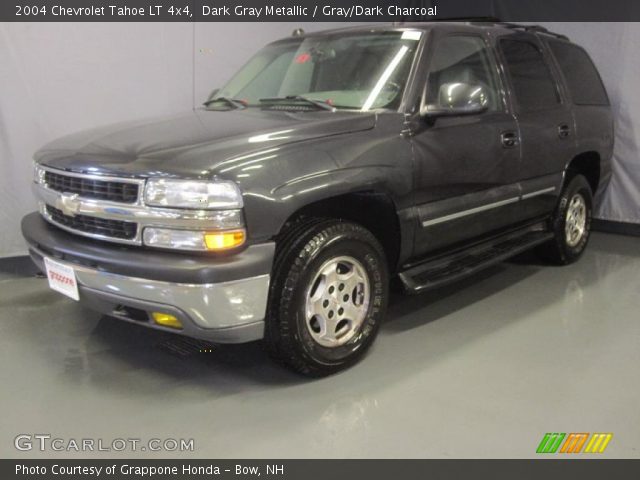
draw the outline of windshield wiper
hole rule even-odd
[[[302,102],[320,109],[332,111],[335,111],[335,107],[334,107],[326,102],[312,99],[310,98],[298,95],[290,95],[283,97],[265,98],[258,100],[262,103],[282,104],[286,105],[292,103],[291,101],[296,102]]]
[[[224,102],[229,106],[235,109],[243,109],[247,107],[246,103],[241,100],[227,97],[216,97],[216,98],[208,100],[202,104],[206,107],[214,103],[220,102]]]

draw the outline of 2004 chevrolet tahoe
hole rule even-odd
[[[488,22],[438,23],[400,26],[368,26],[308,34],[301,33],[265,46],[199,109],[185,114],[94,129],[58,139],[36,152],[34,188],[41,210],[24,218],[22,228],[33,259],[48,274],[50,286],[103,313],[130,322],[217,342],[263,341],[275,358],[302,374],[322,377],[354,364],[371,345],[384,318],[391,276],[397,276],[408,292],[418,292],[450,282],[533,247],[558,264],[572,263],[582,255],[589,237],[593,196],[608,184],[613,140],[612,118],[607,94],[592,62],[582,48],[540,27]]]

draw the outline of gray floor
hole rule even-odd
[[[596,233],[584,258],[578,264],[565,268],[539,266],[532,258],[519,258],[454,286],[418,297],[394,296],[388,320],[368,357],[353,369],[330,378],[309,382],[272,365],[257,345],[217,347],[212,353],[199,353],[197,344],[99,316],[48,290],[45,280],[5,273],[0,275],[0,412],[0,433],[5,457],[80,457],[71,453],[12,452],[13,437],[21,433],[46,433],[65,438],[194,438],[195,451],[184,456],[221,458],[264,457],[532,457],[544,432],[612,432],[614,436],[604,457],[639,457],[640,437],[640,239]],[[111,453],[104,456],[178,457],[183,454]]]

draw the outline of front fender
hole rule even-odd
[[[330,198],[352,193],[370,192],[383,193],[394,201],[394,190],[387,180],[393,177],[393,167],[384,165],[378,165],[370,167],[357,167],[337,169],[303,176],[287,182],[273,189],[269,193],[246,192],[244,196],[245,200],[245,213],[250,237],[263,240],[274,237],[281,229],[286,221],[296,212],[306,206]]]
[[[374,130],[355,132],[344,135],[337,135],[290,145],[280,149],[266,150],[260,154],[234,164],[233,170],[221,171],[226,177],[235,180],[243,191],[247,226],[250,239],[255,242],[271,239],[279,232],[286,221],[300,209],[316,202],[351,193],[373,192],[384,194],[392,200],[398,210],[408,209],[412,204],[413,184],[413,157],[410,143],[400,135],[401,117],[386,115]]]

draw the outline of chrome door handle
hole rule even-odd
[[[559,126],[558,127],[558,134],[559,138],[564,139],[569,137],[570,135],[570,128],[568,125],[564,124]]]
[[[518,136],[516,132],[513,132],[509,131],[511,132],[503,132],[501,135],[501,142],[503,147],[506,148],[512,148],[518,145],[519,141]]]

